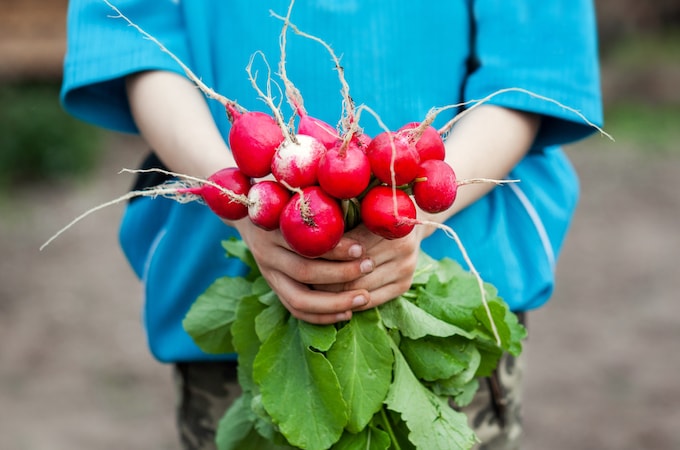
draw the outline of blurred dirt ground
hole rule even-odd
[[[676,263],[680,247],[680,194],[676,183],[680,168],[680,156],[667,154],[646,155],[623,142],[612,143],[598,136],[569,149],[582,178],[583,199],[559,264],[559,280],[555,296],[546,307],[529,315],[528,367],[525,390],[525,450],[564,449],[668,450],[680,448],[680,357],[678,351],[680,336],[679,272]],[[120,168],[135,166],[143,147],[133,138],[111,134],[103,163],[94,177],[77,184],[22,191],[0,207],[0,448],[9,450],[88,449],[178,449],[174,427],[174,395],[170,369],[150,359],[140,325],[141,289],[117,246],[116,232],[122,205],[105,209],[84,220],[40,253],[37,248],[55,231],[85,210],[127,192],[131,176],[117,173]]]

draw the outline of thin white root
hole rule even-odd
[[[40,252],[62,234],[79,222],[90,215],[98,211],[103,209],[137,197],[149,197],[168,196],[178,201],[185,202],[177,195],[179,189],[187,188],[187,185],[179,185],[175,182],[168,185],[161,185],[157,187],[143,190],[131,191],[115,199],[94,207],[86,211],[74,219],[58,231],[39,247]]]
[[[350,87],[344,75],[344,69],[340,62],[340,58],[336,55],[331,46],[320,38],[302,31],[297,26],[290,22],[290,9],[287,17],[283,17],[270,10],[270,14],[277,19],[284,21],[285,26],[289,27],[298,35],[316,42],[323,46],[330,55],[335,65],[341,85],[341,92],[343,99],[343,105],[345,118],[341,121],[343,128],[343,134],[347,132],[353,127],[358,126],[358,120],[355,116],[355,105],[350,93]]]
[[[518,183],[521,181],[518,179],[507,179],[499,180],[501,179],[478,178],[468,178],[470,179],[457,180],[456,183],[459,186],[474,184],[478,184],[489,183],[493,184],[500,185],[511,183]]]
[[[303,196],[303,192],[302,188],[298,187],[294,187],[289,184],[289,183],[282,179],[283,180],[279,180],[279,184],[280,183],[287,189],[292,192],[297,193],[302,197]]]
[[[472,262],[459,236],[452,228],[440,223],[429,221],[418,221],[419,224],[433,226],[445,232],[450,238],[454,239],[470,272],[473,274],[476,279],[481,296],[481,300],[488,318],[490,322],[493,334],[497,344],[500,347],[502,343],[497,327],[492,315],[486,296],[486,292],[484,288],[484,282]]]
[[[258,50],[251,57],[246,69],[251,84],[259,96],[267,105],[271,110],[277,123],[285,137],[296,143],[294,134],[287,125],[282,115],[280,107],[275,104],[271,90],[271,85],[273,82],[271,75],[271,69],[263,52]],[[252,68],[256,56],[261,56],[267,68],[267,91],[265,92],[257,85],[257,71],[253,75]]]
[[[199,195],[188,192],[183,192],[184,190],[204,185],[209,185],[217,189],[234,201],[247,205],[249,202],[246,195],[237,194],[211,181],[183,174],[173,172],[158,168],[144,169],[128,169],[124,168],[118,173],[143,173],[156,172],[175,177],[183,181],[171,180],[151,188],[129,192],[117,198],[94,207],[86,211],[74,219],[48,239],[47,241],[40,246],[40,252],[63,233],[85,218],[94,213],[107,207],[115,205],[137,197],[146,197],[155,198],[160,196],[172,199],[180,203],[187,203],[193,201],[203,201]]]
[[[153,172],[165,174],[166,175],[193,182],[197,185],[201,186],[204,185],[208,185],[220,191],[231,200],[237,202],[247,205],[248,201],[247,196],[241,194],[237,194],[232,191],[221,186],[220,185],[209,180],[180,173],[170,171],[158,168],[142,169],[130,169],[124,168],[118,173],[132,173],[132,174]]]
[[[191,181],[201,184],[208,184],[213,186],[217,188],[223,189],[218,185],[207,180],[200,178],[174,172],[163,169],[158,168],[140,169],[130,169],[124,168],[119,171],[119,173],[128,173],[132,174],[147,173],[160,173],[166,175]]]
[[[285,90],[285,95],[291,107],[301,116],[305,115],[306,113],[302,96],[299,90],[289,78],[287,74],[286,63],[287,56],[286,52],[287,40],[287,30],[290,23],[290,18],[295,0],[292,0],[289,5],[286,17],[283,18],[284,22],[279,39],[280,54],[279,69],[279,76],[283,82]]]
[[[431,109],[426,118],[423,122],[432,123],[435,117],[441,112],[451,109],[455,109],[472,104],[472,106],[458,114],[437,131],[443,136],[446,135],[456,123],[466,115],[466,114],[497,96],[509,92],[520,92],[535,98],[552,103],[576,115],[584,122],[588,125],[596,129],[600,134],[605,136],[612,141],[614,141],[613,137],[591,121],[582,113],[574,108],[565,105],[558,101],[522,88],[511,87],[498,90],[492,93],[480,100],[475,99],[460,103]]]

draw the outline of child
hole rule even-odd
[[[299,0],[290,18],[299,28],[328,42],[341,57],[353,99],[371,107],[391,130],[424,118],[430,108],[483,98],[503,88],[523,88],[577,109],[596,125],[602,121],[594,11],[592,1],[548,2],[534,0],[433,2],[426,6],[402,0],[381,2]],[[144,318],[150,350],[159,361],[175,364],[181,389],[179,426],[185,448],[211,448],[215,424],[235,394],[234,355],[218,356],[203,354],[184,331],[181,322],[192,302],[219,276],[242,274],[242,264],[225,258],[219,241],[238,236],[249,246],[266,280],[293,316],[316,324],[347,320],[354,311],[375,307],[405,292],[410,285],[418,252],[421,248],[437,259],[446,256],[463,261],[454,241],[427,225],[399,240],[385,241],[359,227],[347,233],[336,248],[319,259],[306,259],[289,250],[280,233],[261,230],[246,220],[225,223],[199,203],[180,204],[171,200],[141,198],[129,203],[120,229],[121,244],[145,290]],[[556,104],[515,90],[498,95],[460,120],[446,140],[447,159],[460,179],[477,177],[521,179],[521,184],[496,187],[487,184],[462,187],[453,208],[434,217],[420,213],[420,217],[445,223],[458,233],[477,269],[518,314],[542,306],[552,293],[556,259],[578,198],[578,181],[560,145],[586,137],[594,130],[576,115]],[[204,178],[222,168],[236,166],[227,146],[229,124],[221,104],[206,99],[170,57],[115,15],[104,2],[72,0],[68,10],[68,41],[62,95],[64,107],[75,116],[113,130],[141,134],[153,151],[144,164]],[[267,110],[252,87],[244,67],[259,50],[273,68],[278,64],[281,23],[269,10],[285,15],[288,2],[119,0],[115,6],[185,62],[209,86],[250,110]],[[309,113],[333,125],[341,116],[340,84],[327,50],[316,42],[288,33],[287,74],[301,91]],[[469,412],[485,448],[516,448],[519,434],[517,386],[520,373],[510,360],[503,360],[499,370],[506,410],[486,414],[500,404],[493,380],[484,385]],[[360,125],[371,137],[383,130],[367,116]],[[252,60],[262,84],[268,69],[261,56]],[[140,177],[138,187],[159,183],[155,176]],[[437,119],[440,126],[453,116],[453,110]]]

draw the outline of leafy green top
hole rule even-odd
[[[185,329],[205,352],[216,354],[238,352],[238,380],[244,392],[226,413],[218,427],[217,442],[219,450],[240,449],[412,449],[470,449],[477,440],[464,415],[451,408],[449,402],[462,406],[470,402],[478,387],[477,377],[490,375],[504,351],[518,356],[527,332],[490,284],[485,287],[490,316],[484,307],[477,279],[451,259],[435,260],[422,252],[410,291],[377,308],[354,314],[350,321],[322,326],[306,323],[291,316],[261,276],[243,241],[231,240],[223,243],[229,256],[240,258],[251,268],[247,277],[221,277],[197,299],[184,320]],[[498,346],[490,320],[495,324],[501,342]]]

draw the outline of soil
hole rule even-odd
[[[545,307],[529,315],[528,363],[524,397],[525,449],[670,450],[680,448],[680,360],[677,349],[680,338],[679,272],[675,265],[680,247],[680,195],[675,183],[680,170],[680,156],[667,153],[645,155],[624,142],[613,143],[597,137],[568,149],[582,178],[582,201],[558,266],[558,285],[553,298]],[[82,182],[21,189],[0,206],[0,449],[178,449],[174,423],[174,394],[170,368],[151,359],[140,324],[141,288],[117,246],[116,232],[122,204],[104,209],[82,221],[41,252],[37,248],[58,229],[89,208],[127,192],[132,176],[118,173],[119,168],[135,166],[144,148],[136,139],[111,134],[96,175]]]

